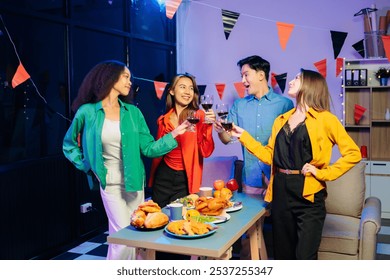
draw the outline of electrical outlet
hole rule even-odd
[[[82,213],[86,213],[92,210],[92,203],[91,203],[87,202],[89,203],[85,203],[81,205],[80,206],[80,212]]]

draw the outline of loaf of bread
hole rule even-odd
[[[169,218],[165,213],[161,212],[155,212],[153,213],[148,213],[144,224],[145,228],[154,228],[161,227],[165,225],[169,222]]]

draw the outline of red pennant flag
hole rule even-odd
[[[155,91],[156,89],[156,94],[159,100],[160,99],[161,101],[162,96],[167,84],[166,82],[162,82],[154,81]]]
[[[271,74],[271,84],[272,88],[275,88],[277,84],[276,78],[275,77],[277,74],[273,72]]]
[[[12,80],[12,87],[14,88],[20,84],[24,82],[28,79],[30,78],[30,76],[27,72],[23,66],[21,62],[20,62],[18,67],[16,71]]]
[[[222,99],[225,87],[225,84],[223,83],[216,83],[215,85],[219,96],[220,98],[221,101]]]
[[[292,32],[295,26],[294,24],[283,23],[281,22],[277,22],[278,34],[280,43],[283,50],[285,50],[287,43]]]
[[[325,78],[326,78],[327,70],[326,61],[327,63],[326,59],[324,59],[322,60],[314,63],[314,64],[316,67],[319,73]]]
[[[390,36],[388,35],[384,35],[380,36],[382,37],[383,44],[385,51],[387,59],[390,61]]]
[[[243,98],[245,95],[246,88],[242,82],[235,82],[234,85],[237,92],[240,98]]]
[[[166,0],[166,16],[170,19],[172,19],[176,12],[182,1],[183,0]]]
[[[340,72],[341,73],[343,66],[343,58],[337,58],[336,61],[336,77],[339,76]]]

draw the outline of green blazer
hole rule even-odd
[[[89,185],[91,189],[98,189],[99,185],[104,189],[106,185],[106,178],[107,170],[104,165],[102,140],[101,139],[102,128],[105,116],[101,101],[97,103],[90,103],[82,105],[78,110],[64,138],[63,145],[63,150],[64,154],[74,165],[78,169],[89,175]],[[145,184],[145,170],[141,155],[152,158],[161,156],[177,147],[177,142],[170,133],[156,141],[150,132],[143,115],[137,107],[123,102],[119,99],[120,109],[120,124],[122,151],[122,161],[124,173],[124,182],[126,191],[142,191]],[[78,137],[81,133],[81,147],[78,143]]]

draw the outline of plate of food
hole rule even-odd
[[[218,227],[212,223],[205,223],[199,222],[192,220],[186,221],[188,220],[180,220],[178,221],[173,221],[169,223],[165,226],[164,230],[168,236],[173,237],[186,239],[190,239],[203,238],[211,235],[216,232]]]
[[[169,216],[163,213],[157,203],[150,200],[149,201],[141,203],[136,210],[135,209],[131,215],[130,224],[134,229],[142,231],[151,231],[161,229],[166,225],[167,225],[169,221]]]
[[[217,224],[227,222],[232,217],[227,213],[226,213],[223,211],[220,215],[216,216],[204,215],[202,214],[198,211],[194,209],[191,209],[187,211],[185,216],[182,217],[187,220],[190,219],[192,219],[196,221],[206,223],[210,223]]]
[[[242,203],[243,202],[233,202],[232,206],[229,206],[231,207],[225,209],[225,212],[229,213],[231,212],[235,212],[241,210],[243,206]]]
[[[195,207],[195,201],[200,197],[196,194],[191,194],[187,196],[182,198],[176,199],[176,200],[171,203],[173,203],[178,202],[176,203],[181,203],[188,209],[194,209]]]

